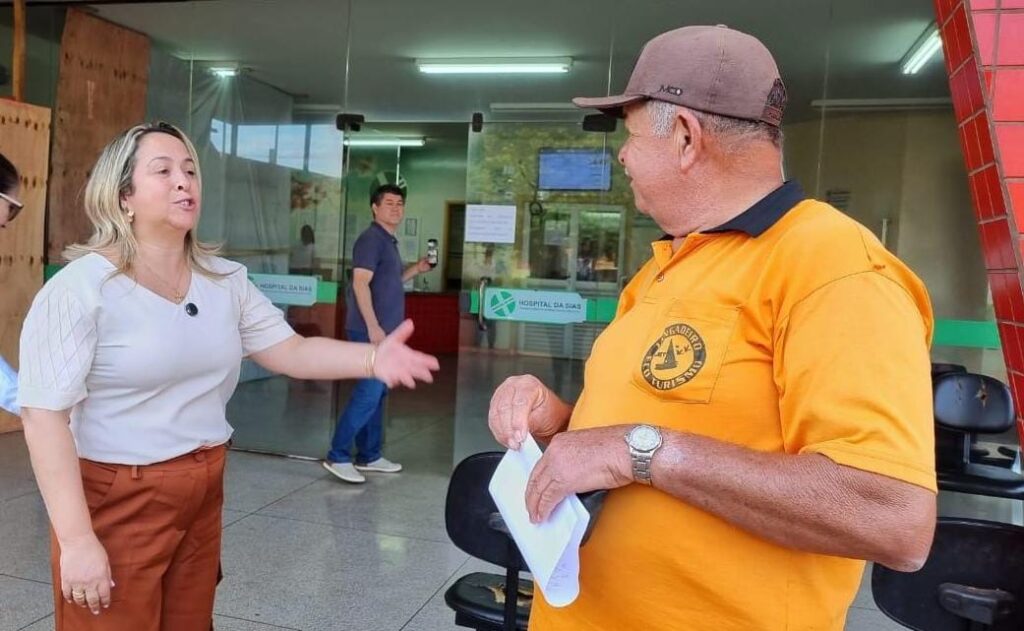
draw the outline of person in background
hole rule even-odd
[[[4,155],[0,153],[0,228],[5,228],[20,212],[23,208],[23,204],[18,199],[20,188],[19,175],[17,169]],[[20,413],[16,402],[17,390],[17,374],[5,360],[0,355],[0,408],[16,415]]]
[[[426,257],[408,266],[404,265],[401,259],[395,234],[405,215],[405,190],[395,184],[386,184],[374,189],[370,198],[373,222],[356,240],[353,246],[353,275],[347,297],[346,332],[349,340],[377,345],[403,321],[405,299],[403,283],[431,269]],[[365,482],[364,472],[397,473],[403,469],[401,465],[382,456],[384,402],[389,385],[376,378],[364,378],[357,383],[346,407],[338,419],[330,450],[322,464],[333,475],[345,482],[356,484]],[[354,464],[350,451],[354,441],[357,449],[357,458]]]
[[[300,241],[296,245],[292,247],[290,254],[290,272],[294,274],[314,275],[315,271],[314,263],[315,247],[315,234],[313,228],[305,223],[300,230]]]
[[[248,280],[246,267],[215,255],[216,249],[199,241],[195,233],[201,207],[202,182],[195,148],[177,127],[162,123],[130,127],[106,146],[91,172],[83,202],[94,232],[87,243],[71,246],[64,254],[71,261],[39,291],[23,324],[18,398],[32,464],[51,524],[51,551],[56,631],[210,631],[219,567],[225,457],[232,430],[226,418],[226,404],[237,386],[242,358],[247,356],[268,370],[299,379],[375,378],[390,386],[430,382],[438,360],[405,346],[413,327],[406,321],[376,345],[297,336],[276,307]]]

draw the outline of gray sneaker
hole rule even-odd
[[[403,469],[401,464],[392,462],[385,458],[381,457],[374,461],[364,464],[356,464],[355,467],[358,471],[386,473],[398,473]]]
[[[321,464],[326,470],[338,478],[346,482],[354,484],[359,484],[364,483],[366,479],[356,468],[352,463],[332,463],[325,460]]]

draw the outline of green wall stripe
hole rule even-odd
[[[997,326],[994,321],[979,321],[940,319],[935,322],[933,346],[948,346],[991,349],[1000,349],[1001,345]],[[617,308],[617,298],[587,298],[587,322],[598,323],[608,323],[614,318]],[[478,292],[470,291],[470,313],[477,314],[480,308]]]
[[[336,282],[319,280],[317,286],[317,295],[316,300],[317,304],[335,304],[337,301],[338,290],[339,284]],[[48,264],[44,266],[44,283],[51,278],[61,269],[62,265],[56,264]]]

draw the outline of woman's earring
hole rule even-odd
[[[126,212],[127,218],[129,223],[133,223],[135,214],[133,210],[129,209]]]

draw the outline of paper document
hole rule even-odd
[[[550,605],[560,607],[573,603],[579,593],[579,548],[590,519],[589,513],[577,497],[572,494],[557,505],[549,518],[541,524],[531,524],[525,501],[526,486],[531,472],[542,454],[534,439],[529,435],[520,450],[508,450],[496,469],[489,485],[489,492],[523,556],[536,584]]]

